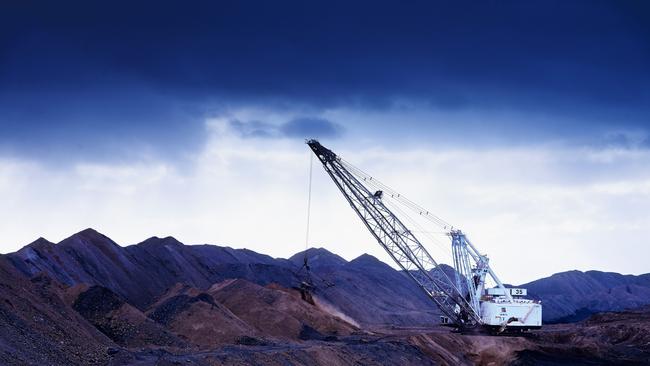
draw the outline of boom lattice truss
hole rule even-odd
[[[473,247],[460,231],[451,231],[452,243],[461,250],[454,250],[454,265],[467,269],[463,276],[456,275],[455,283],[444,270],[433,258],[417,238],[382,201],[382,191],[372,192],[360,181],[364,179],[353,169],[348,169],[345,163],[334,153],[315,140],[310,140],[306,142],[322,164],[324,168],[354,210],[378,242],[399,266],[438,306],[443,313],[454,323],[463,326],[471,326],[481,323],[477,298],[473,295],[480,294],[481,289],[477,289],[477,283],[474,279],[473,269],[469,265],[469,256],[475,256],[476,260],[486,259],[474,250],[465,250]],[[490,271],[486,261],[485,272]]]

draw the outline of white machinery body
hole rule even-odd
[[[361,170],[353,166],[314,139],[306,142],[348,202],[373,236],[392,258],[399,267],[440,309],[442,323],[463,330],[475,329],[481,326],[491,328],[492,332],[499,333],[511,330],[519,331],[541,327],[541,302],[522,298],[527,295],[526,289],[505,287],[490,265],[488,256],[477,249],[463,232],[397,192]],[[451,238],[454,274],[450,276],[408,227],[403,223],[404,218],[425,232],[427,228],[417,224],[416,217],[426,221],[425,225],[433,224]],[[489,279],[495,284],[495,288],[485,289]],[[409,216],[396,204],[411,211],[414,216]]]
[[[542,324],[542,306],[540,302],[534,300],[515,297],[509,300],[504,296],[493,296],[487,295],[480,303],[480,309],[481,319],[484,326],[491,327],[526,330],[527,329],[534,329],[541,328]],[[517,289],[507,289],[511,291]],[[490,291],[485,292],[490,294]]]

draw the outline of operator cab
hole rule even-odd
[[[527,294],[527,290],[523,288],[502,288],[496,287],[486,289],[480,301],[481,315],[483,325],[500,333],[506,330],[511,331],[520,331],[541,328],[542,322],[542,307],[540,301],[524,298]],[[510,294],[511,299],[509,299],[505,291]]]

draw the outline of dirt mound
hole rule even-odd
[[[126,347],[166,346],[171,347],[188,347],[187,343],[181,340],[158,324],[147,317],[139,310],[127,303],[120,297],[107,288],[100,286],[91,286],[85,291],[81,292],[72,305],[75,310],[104,334],[119,345]]]
[[[311,251],[313,277],[319,284],[326,279],[335,286],[317,286],[313,305],[304,301],[295,289],[297,265],[289,260],[280,260],[248,251],[208,246],[185,246],[171,238],[152,238],[139,245],[123,248],[97,232],[86,230],[56,244],[40,239],[16,253],[0,257],[0,365],[173,364],[285,364],[308,365],[398,364],[404,365],[447,364],[459,365],[544,364],[646,364],[650,357],[650,309],[599,314],[579,323],[550,325],[525,337],[493,337],[461,335],[433,325],[437,319],[435,306],[404,275],[367,254],[348,262],[322,249]],[[590,272],[553,277],[560,284],[591,284],[586,295],[603,288],[610,296],[569,305],[587,314],[599,309],[616,309],[638,302],[626,301],[610,303],[611,299],[640,299],[647,295],[642,290],[650,276],[626,276]],[[543,281],[538,283],[540,290],[557,290]],[[360,331],[354,320],[359,321],[366,330]],[[566,297],[563,292],[552,296]]]
[[[173,287],[154,304],[147,313],[152,319],[166,327],[187,341],[202,348],[212,347],[228,343],[232,344],[238,343],[242,340],[256,339],[258,332],[236,316],[225,306],[215,301],[211,295],[189,286],[179,284]]]
[[[244,280],[234,280],[212,286],[208,291],[216,300],[223,304],[238,317],[257,329],[264,334],[286,339],[318,339],[349,334],[356,330],[355,326],[325,311],[318,306],[309,304],[302,300],[298,292],[274,285],[263,287]]]
[[[540,347],[522,352],[522,359],[538,360],[550,360],[567,359],[582,360],[584,365],[588,361],[612,364],[646,364],[650,358],[650,308],[646,307],[641,309],[597,314],[580,323],[548,326],[538,333],[536,342]]]
[[[371,326],[389,324],[401,326],[411,326],[434,325],[439,316],[439,311],[432,302],[408,277],[372,256],[365,254],[347,263],[339,264],[335,267],[331,265],[313,267],[311,272],[335,286],[321,286],[325,283],[316,281],[320,286],[318,294],[323,298],[359,323],[365,326]],[[327,261],[327,263],[336,263],[336,257]],[[319,253],[321,257],[325,254]]]
[[[30,281],[26,279],[9,265],[4,257],[0,257],[0,365],[77,365],[100,364],[108,362],[107,348],[116,346],[113,342],[89,324],[61,299],[61,287],[47,276],[37,275]]]

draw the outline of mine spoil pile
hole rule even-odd
[[[305,254],[311,257],[313,281],[317,284],[330,283],[334,285],[316,287],[313,304],[304,301],[296,286],[300,280],[297,275],[304,253],[288,259],[276,259],[249,251],[211,246],[186,246],[171,238],[152,238],[138,245],[122,247],[93,230],[85,230],[57,244],[40,239],[15,253],[0,256],[0,364],[6,365],[310,365],[428,365],[647,364],[650,359],[650,308],[595,314],[577,323],[553,324],[522,337],[505,336],[463,335],[435,325],[439,313],[403,275],[373,257],[365,255],[349,262],[322,249],[312,249]],[[607,276],[615,288],[625,288],[632,281],[630,301],[641,299],[645,279]],[[557,316],[566,316],[558,306]]]

